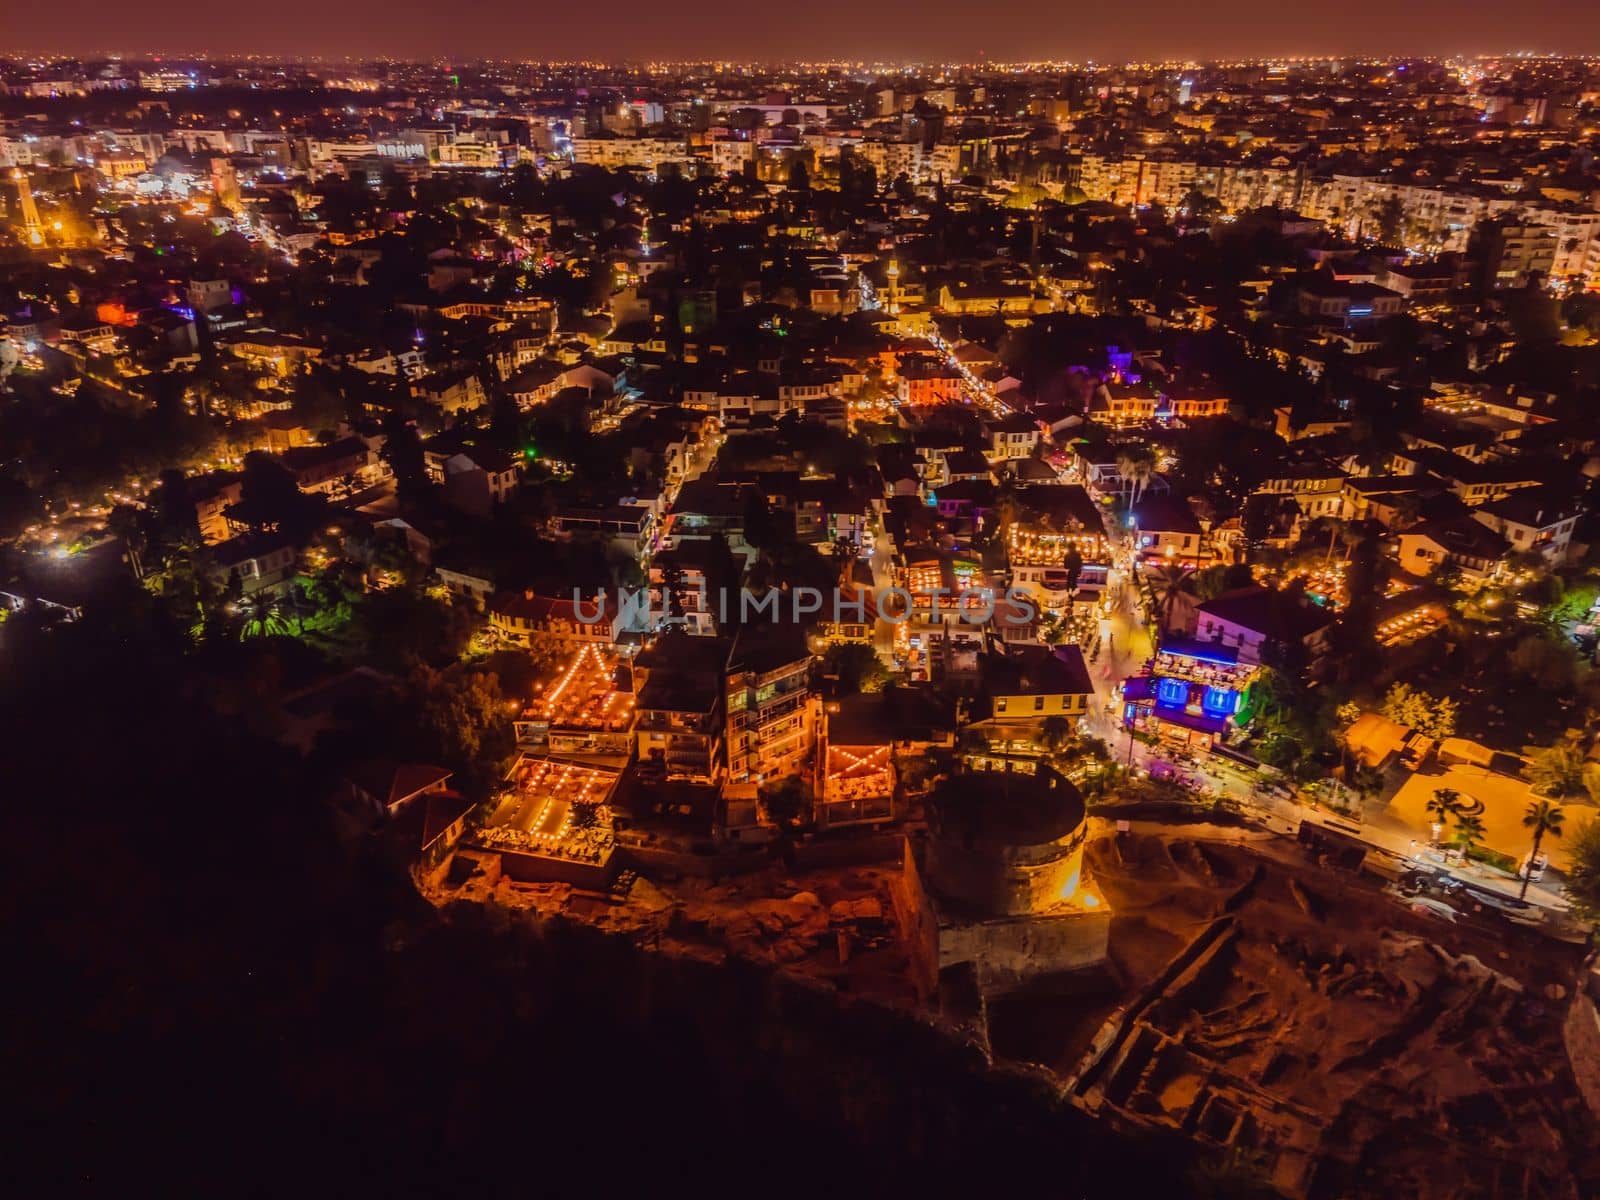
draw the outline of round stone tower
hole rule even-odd
[[[926,878],[929,889],[942,900],[972,910],[973,915],[1014,916],[1043,913],[1073,900],[1078,890],[1086,832],[1086,807],[1077,787],[1057,772],[1040,763],[1035,771],[969,771],[946,778],[936,787],[929,804],[930,837],[926,849]]]

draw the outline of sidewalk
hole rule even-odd
[[[1262,776],[1218,755],[1195,754],[1190,762],[1176,762],[1170,752],[1138,742],[1123,726],[1113,698],[1124,678],[1138,673],[1154,653],[1154,638],[1142,618],[1136,581],[1131,577],[1131,567],[1114,569],[1109,587],[1114,598],[1111,615],[1102,621],[1103,640],[1101,658],[1089,666],[1097,694],[1087,721],[1092,732],[1105,741],[1113,760],[1153,776],[1173,778],[1195,790],[1209,792],[1237,802],[1250,818],[1275,834],[1294,838],[1305,820],[1315,824],[1328,819],[1360,828],[1355,836],[1373,848],[1406,860],[1441,868],[1471,886],[1516,900],[1522,881],[1474,863],[1444,863],[1425,853],[1431,848],[1410,829],[1378,819],[1344,818],[1262,790]],[[1571,907],[1554,880],[1530,884],[1525,901],[1555,914],[1567,914]],[[1107,536],[1114,548],[1121,544],[1120,533],[1108,523]],[[1125,548],[1115,551],[1117,559],[1124,558]]]

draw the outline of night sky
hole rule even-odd
[[[539,60],[590,58],[607,60],[863,58],[889,61],[1068,58],[1075,60],[1177,57],[1207,58],[1304,53],[1445,54],[1527,50],[1600,54],[1600,3],[1592,0],[1344,0],[1333,3],[1298,3],[1293,0],[1230,0],[1204,5],[1188,0],[1047,4],[1032,0],[896,0],[866,4],[856,0],[810,0],[802,4],[751,4],[743,0],[614,0],[603,4],[529,3],[522,0],[279,0],[263,3],[132,5],[124,0],[14,0],[6,6],[7,52],[255,52],[267,55],[495,56]]]

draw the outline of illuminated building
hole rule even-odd
[[[1502,536],[1470,516],[1464,515],[1451,519],[1425,521],[1399,534],[1398,563],[1403,571],[1420,578],[1447,564],[1457,569],[1465,582],[1476,586],[1491,582],[1499,577],[1509,546]]]
[[[1048,485],[1025,488],[1018,497],[1024,513],[1012,522],[1006,538],[1013,586],[1031,594],[1046,609],[1059,612],[1073,599],[1065,569],[1069,550],[1076,550],[1082,562],[1075,589],[1097,594],[1106,584],[1112,553],[1100,512],[1082,487]]]
[[[819,754],[821,782],[813,812],[814,821],[820,827],[888,821],[894,817],[897,773],[893,760],[892,742],[876,739],[866,740],[858,728],[861,724],[839,714],[840,705],[832,704],[823,718],[819,740]]]
[[[184,482],[187,499],[194,505],[198,527],[203,540],[208,544],[216,544],[225,540],[231,535],[224,511],[241,500],[243,492],[242,476],[233,472],[220,471],[189,477]]]
[[[1122,720],[1125,727],[1188,745],[1208,746],[1225,737],[1233,727],[1235,715],[1243,708],[1245,692],[1255,673],[1255,667],[1241,663],[1237,648],[1170,638],[1162,644],[1147,674],[1126,679],[1122,689]]]
[[[32,194],[30,181],[21,168],[13,169],[12,178],[16,185],[25,240],[31,245],[36,247],[44,244],[43,226]]]
[[[322,349],[296,336],[281,334],[271,330],[261,329],[229,335],[219,340],[219,345],[241,358],[286,379],[304,365],[321,357]]]
[[[1128,515],[1136,552],[1141,559],[1197,568],[1209,562],[1213,555],[1200,524],[1187,501],[1164,495],[1143,497]]]
[[[1550,487],[1518,489],[1501,498],[1479,506],[1472,511],[1474,519],[1503,537],[1513,552],[1537,552],[1553,565],[1559,565],[1567,560],[1573,534],[1578,522],[1579,506]]]
[[[1076,723],[1087,715],[1095,690],[1080,647],[1065,644],[1056,646],[1016,646],[1001,654],[986,654],[981,662],[982,693],[974,710],[974,728],[987,734],[992,751],[1037,753],[1035,741],[1043,721],[1054,716]]]
[[[1511,220],[1486,221],[1477,229],[1474,240],[1482,266],[1481,282],[1487,291],[1521,287],[1531,278],[1545,278],[1552,273],[1559,246],[1556,231],[1545,226]]]
[[[1024,314],[1033,312],[1036,304],[1031,289],[1026,283],[994,284],[957,282],[940,288],[937,298],[937,306],[942,312],[963,315]]]
[[[539,641],[553,641],[571,644],[586,643],[613,644],[621,634],[626,616],[613,593],[583,598],[581,614],[572,596],[543,596],[530,589],[519,592],[506,592],[493,597],[488,606],[489,626],[497,637],[511,645],[528,647]]]
[[[807,769],[815,742],[818,702],[810,687],[811,656],[803,641],[786,629],[774,632],[748,628],[741,631],[728,662],[726,689],[728,771],[731,780],[760,782],[802,773]]]
[[[473,839],[478,848],[498,854],[503,875],[522,882],[563,882],[600,889],[608,885],[614,872],[614,842],[610,802],[621,775],[616,771],[544,757],[519,757],[506,779],[512,784],[493,815]]]
[[[475,806],[474,802],[447,786],[453,772],[444,768],[425,764],[370,761],[355,764],[344,773],[353,800],[380,813],[398,827],[402,842],[408,841],[418,851],[418,862],[425,868],[438,864],[466,833],[466,819]]]
[[[671,547],[662,549],[651,559],[648,572],[652,613],[681,626],[688,633],[698,636],[714,636],[718,630],[717,604],[721,597],[712,597],[710,582],[715,575],[717,560],[710,541],[686,539]],[[731,569],[735,574],[739,568],[739,560],[733,557]]]
[[[631,674],[621,656],[612,649],[590,644],[577,649],[550,679],[543,681],[515,726],[520,743],[545,745],[551,753],[619,756],[625,760],[631,755],[636,699],[631,690]]]
[[[964,378],[959,371],[949,366],[912,360],[903,364],[897,386],[897,393],[900,403],[912,407],[933,407],[961,403],[964,392]]]
[[[1252,666],[1261,665],[1263,652],[1269,644],[1295,648],[1295,653],[1303,655],[1308,669],[1314,671],[1329,648],[1329,630],[1333,622],[1331,613],[1292,591],[1247,586],[1229,591],[1195,606],[1193,636],[1203,642],[1238,650],[1238,662]]]
[[[669,631],[648,644],[635,658],[633,676],[638,711],[634,727],[641,778],[648,782],[673,781],[716,785],[726,776],[723,755],[724,720],[723,671],[728,643],[719,639],[694,638],[678,631]]]
[[[1095,416],[1111,425],[1140,424],[1154,419],[1160,406],[1160,396],[1148,385],[1125,385],[1119,382],[1110,382],[1103,386],[1096,398]]]

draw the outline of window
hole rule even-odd
[[[995,711],[998,713],[1005,713],[1007,706],[1007,698],[1001,697],[996,699],[995,704]]]
[[[1041,711],[1044,707],[1045,697],[1041,695],[1034,698],[1034,711]]]

